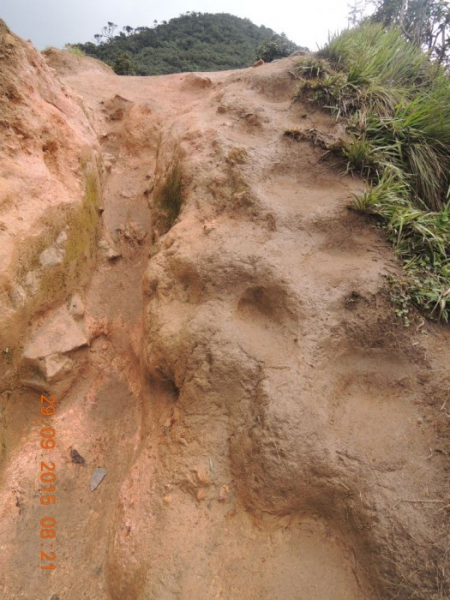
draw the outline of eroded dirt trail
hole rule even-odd
[[[406,331],[393,315],[382,290],[384,275],[399,268],[376,228],[347,208],[360,183],[339,173],[340,167],[323,160],[324,149],[284,137],[285,130],[322,131],[337,137],[343,134],[338,125],[318,111],[290,101],[297,85],[291,74],[293,59],[238,72],[122,79],[77,58],[51,58],[63,81],[78,93],[101,143],[105,172],[101,242],[96,269],[82,294],[89,345],[76,355],[83,367],[53,420],[59,442],[53,456],[58,470],[57,504],[52,513],[57,522],[57,569],[43,577],[37,566],[35,533],[43,511],[36,501],[38,420],[30,417],[2,480],[9,481],[0,514],[18,513],[2,525],[3,598],[46,599],[57,593],[59,600],[213,600],[367,600],[371,598],[408,598],[415,588],[423,599],[448,588],[445,576],[447,533],[444,480],[447,432],[436,441],[446,426],[434,407],[446,398],[445,331],[429,326],[429,335]],[[180,217],[167,234],[156,197],[176,159],[182,163],[185,204]],[[94,493],[87,488],[94,468],[107,468],[107,476]],[[71,447],[86,459],[84,467],[71,461]]]

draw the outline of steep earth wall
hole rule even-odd
[[[2,142],[0,153],[0,247],[2,268],[0,275],[0,389],[7,389],[17,380],[26,332],[32,319],[50,307],[64,301],[70,292],[85,281],[94,264],[96,228],[101,200],[99,147],[96,136],[83,109],[82,100],[62,84],[37,50],[10,32],[2,21],[0,27],[0,127]]]

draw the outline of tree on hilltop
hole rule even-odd
[[[362,19],[366,9],[370,7],[375,9],[373,14],[369,17],[372,21],[382,23],[385,27],[397,26],[408,40],[421,46],[434,58],[440,63],[450,63],[450,6],[448,0],[366,0],[361,2],[355,1],[350,5],[349,20],[353,26]],[[359,5],[357,10],[354,5]]]

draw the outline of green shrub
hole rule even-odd
[[[285,34],[278,35],[274,34],[272,37],[265,40],[258,45],[256,52],[256,57],[268,62],[288,56],[299,48],[287,38]]]
[[[138,68],[131,55],[127,52],[123,52],[118,52],[113,62],[112,67],[116,74],[121,75],[137,75]]]

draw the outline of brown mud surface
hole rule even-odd
[[[58,232],[47,242],[52,249],[20,284],[9,266],[5,286],[4,336],[11,321],[25,360],[14,365],[22,380],[1,391],[0,546],[0,597],[5,600],[265,600],[328,600],[425,599],[444,600],[449,597],[449,359],[449,329],[417,319],[409,330],[395,315],[385,290],[385,275],[402,273],[393,253],[374,223],[348,209],[362,182],[345,175],[318,144],[286,138],[285,130],[313,131],[334,140],[343,134],[340,126],[319,110],[292,101],[297,84],[292,74],[296,57],[241,71],[142,78],[117,76],[99,63],[54,50],[30,63],[31,48],[4,30],[2,46],[13,45],[2,76],[21,88],[19,62],[35,74],[40,68],[66,100],[63,125],[53,124],[54,153],[66,144],[73,166],[55,168],[46,177],[82,195],[81,173],[74,165],[88,145],[94,152],[103,183],[95,262],[80,261],[90,269],[87,277],[69,279],[52,305],[12,302],[53,268],[65,242]],[[32,194],[45,150],[20,146],[3,152],[0,184],[8,184],[7,165],[22,165]],[[46,420],[56,431],[56,448],[41,452],[39,398],[43,390],[57,395],[56,415]],[[181,172],[183,207],[172,227],[159,202],[174,172]],[[0,211],[12,250],[32,226],[37,208],[22,211],[27,226],[14,220],[15,203]],[[40,463],[44,458],[56,463],[56,504],[48,508],[40,505]],[[39,520],[48,515],[55,519],[56,539],[41,540]],[[56,552],[56,570],[41,572],[40,546]],[[97,466],[108,470],[105,478],[93,493],[88,484]],[[61,329],[69,332],[58,350],[46,351],[44,346],[61,343]],[[69,119],[73,141],[63,135]],[[26,135],[10,126],[9,136]],[[85,464],[73,460],[75,448]],[[16,103],[25,115],[25,99]]]

